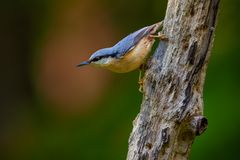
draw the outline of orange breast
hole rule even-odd
[[[141,64],[142,64],[146,61],[147,57],[150,52],[152,47],[155,40],[147,37],[145,37],[136,45],[134,49],[127,53],[125,55],[123,58],[114,60],[105,67],[110,70],[115,72],[122,73],[129,72],[139,68]]]

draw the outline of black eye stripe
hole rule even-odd
[[[99,57],[95,57],[95,58],[91,60],[93,61],[97,61],[101,58]]]
[[[111,58],[115,57],[113,55],[109,55],[107,56],[100,56],[96,57],[93,59],[91,60],[93,61],[97,61],[103,58],[113,57]]]

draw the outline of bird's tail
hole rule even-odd
[[[154,34],[161,29],[163,25],[163,21],[161,21],[159,22],[154,24],[150,26],[151,28],[151,32],[149,33]]]

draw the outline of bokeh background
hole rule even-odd
[[[100,48],[110,46],[131,32],[146,25],[154,23],[163,19],[167,0],[67,0],[2,0],[0,7],[0,49],[1,55],[0,94],[0,160],[53,160],[57,159],[86,160],[121,160],[126,158],[128,143],[128,137],[132,128],[132,122],[137,114],[141,103],[141,95],[138,91],[138,71],[125,74],[116,74],[103,70],[91,67],[76,69],[75,65],[81,61],[87,59],[91,53]],[[206,132],[195,140],[190,159],[194,160],[211,159],[240,159],[239,153],[240,135],[240,71],[240,52],[240,24],[239,13],[240,0],[221,0],[220,11],[213,50],[207,74],[204,93],[205,115],[209,121],[209,127]]]

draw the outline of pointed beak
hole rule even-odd
[[[89,61],[86,61],[82,62],[75,67],[79,67],[90,64],[90,62]]]

